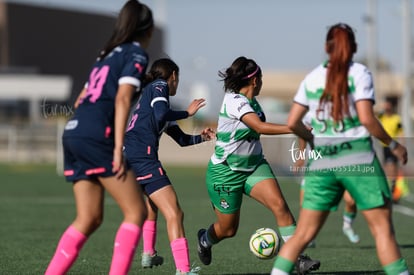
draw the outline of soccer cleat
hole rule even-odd
[[[359,243],[360,239],[358,235],[356,234],[355,233],[352,227],[348,227],[350,228],[343,228],[343,232],[347,238],[348,238],[351,243]]]
[[[316,260],[312,260],[309,256],[305,255],[299,255],[295,265],[297,274],[299,275],[303,275],[307,274],[311,271],[318,270],[320,266],[320,261]]]
[[[158,266],[163,264],[163,257],[157,255],[156,251],[153,255],[152,255],[148,253],[143,253],[142,255],[141,264],[143,268],[151,268],[154,266]]]
[[[189,272],[181,272],[180,270],[176,270],[176,274],[174,275],[199,275],[198,272],[199,271],[202,269],[199,267],[194,267],[196,268],[192,268]]]
[[[177,269],[175,275],[199,275],[198,273],[190,272],[192,271],[186,272],[182,272],[178,270]]]
[[[211,262],[212,258],[211,247],[207,247],[202,244],[205,244],[204,240],[202,243],[201,238],[201,237],[206,231],[206,229],[200,229],[198,232],[198,236],[197,249],[199,258],[201,262],[205,265],[209,265]]]

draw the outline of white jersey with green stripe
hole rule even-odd
[[[217,130],[217,138],[215,146],[215,151],[211,158],[213,164],[223,163],[226,162],[232,170],[239,171],[253,171],[263,157],[262,148],[260,140],[260,134],[255,131],[242,122],[241,119],[246,113],[257,113],[262,120],[266,120],[264,114],[259,104],[255,98],[251,100],[241,94],[226,92],[224,97],[219,116]]]
[[[348,76],[348,85],[349,87],[348,100],[349,109],[348,114],[342,121],[335,123],[330,113],[330,102],[321,108],[319,101],[325,87],[327,71],[326,64],[321,64],[308,74],[302,82],[294,98],[294,102],[308,107],[311,125],[313,129],[315,150],[321,153],[321,158],[308,160],[310,170],[360,164],[371,163],[375,155],[370,134],[366,128],[360,122],[357,113],[355,103],[360,100],[372,100],[375,104],[375,97],[373,83],[371,74],[366,66],[358,63],[352,62],[349,69]]]

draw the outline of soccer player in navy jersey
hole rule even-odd
[[[81,93],[75,105],[76,109],[73,117],[67,122],[63,136],[64,158],[64,174],[67,180],[72,182],[77,211],[75,219],[62,235],[58,244],[54,255],[45,273],[47,275],[66,274],[75,261],[86,240],[102,224],[104,192],[108,192],[121,208],[124,218],[116,234],[112,260],[109,275],[128,274],[141,234],[141,228],[146,216],[146,208],[141,189],[137,187],[133,171],[126,166],[122,151],[130,106],[133,94],[140,89],[141,81],[145,73],[148,62],[148,56],[144,49],[148,46],[151,38],[154,24],[151,9],[135,0],[130,0],[124,5],[119,14],[114,31],[92,68],[87,86]]]
[[[155,247],[157,214],[159,209],[165,218],[172,252],[175,262],[177,275],[185,274],[189,275],[196,274],[194,270],[190,270],[190,265],[188,243],[185,237],[183,222],[183,212],[179,205],[178,199],[174,189],[158,157],[159,140],[164,131],[182,146],[197,144],[214,138],[215,134],[210,128],[204,129],[200,135],[188,135],[181,130],[176,121],[192,116],[206,103],[204,99],[194,99],[186,111],[174,111],[170,109],[169,96],[175,96],[179,81],[179,67],[171,59],[163,58],[154,62],[147,76],[148,83],[144,88],[129,122],[125,138],[125,154],[137,177],[136,180],[142,187],[148,198],[147,202],[148,216],[143,226],[143,233],[144,251],[142,261],[143,268],[162,264],[162,258],[156,254]]]

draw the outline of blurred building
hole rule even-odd
[[[11,3],[6,3],[0,0],[0,161],[17,162],[56,162],[58,171],[61,170],[62,157],[61,138],[64,123],[73,113],[73,103],[87,80],[89,71],[99,52],[111,35],[117,14],[110,15],[98,13],[92,10],[84,11],[66,8],[53,8],[47,5],[48,1],[44,1],[44,5],[38,5]],[[156,26],[154,32],[152,41],[148,52],[151,60],[164,56],[164,34],[162,29]]]
[[[116,15],[105,15],[96,13],[92,11],[83,11],[58,8],[51,8],[46,5],[40,6],[0,2],[0,76],[0,81],[9,75],[13,75],[17,81],[16,87],[19,87],[19,80],[30,75],[33,85],[40,85],[51,78],[57,83],[60,76],[65,84],[62,89],[68,89],[67,81],[69,77],[70,81],[69,90],[56,90],[54,98],[46,92],[41,101],[45,100],[49,102],[48,106],[58,99],[66,104],[71,105],[87,79],[90,68],[101,48],[112,33]],[[25,116],[31,114],[26,108],[30,108],[28,92],[20,94],[15,90],[9,94],[2,88],[0,100],[0,121],[13,116]],[[149,51],[150,58],[162,56],[164,45],[163,32],[160,28],[156,27]],[[38,102],[36,108],[45,108],[45,104]],[[41,94],[42,87],[37,88],[33,90]],[[39,76],[38,82],[32,80]],[[44,110],[31,113],[40,113]]]
[[[300,84],[308,72],[294,71],[296,72],[276,71],[268,71],[263,73],[263,85],[261,93],[261,97],[265,97],[276,100],[275,102],[281,111],[286,111],[290,108],[294,95],[295,95]],[[403,75],[393,73],[389,71],[382,71],[377,73],[374,79],[374,85],[376,93],[376,98],[377,104],[374,105],[376,112],[382,108],[381,104],[384,100],[386,96],[392,95],[401,98],[403,94]],[[414,87],[414,77],[411,80],[411,87]]]

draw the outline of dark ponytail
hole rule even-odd
[[[129,0],[123,7],[120,12],[117,19],[112,35],[104,47],[99,56],[100,59],[104,58],[107,55],[116,47],[121,44],[140,40],[146,36],[148,31],[154,26],[152,11],[145,5],[136,0]]]
[[[179,72],[179,68],[177,64],[173,61],[170,59],[166,58],[162,58],[155,61],[154,62],[151,66],[150,70],[149,71],[146,75],[143,81],[143,87],[147,85],[149,83],[157,79],[161,79],[166,80],[173,74],[174,70],[178,76]]]
[[[250,80],[254,77],[262,77],[262,73],[261,69],[254,60],[242,56],[235,59],[230,67],[225,70],[225,72],[219,71],[218,75],[221,77],[224,84],[224,91],[231,91],[235,93],[239,93],[240,89],[250,84]]]

